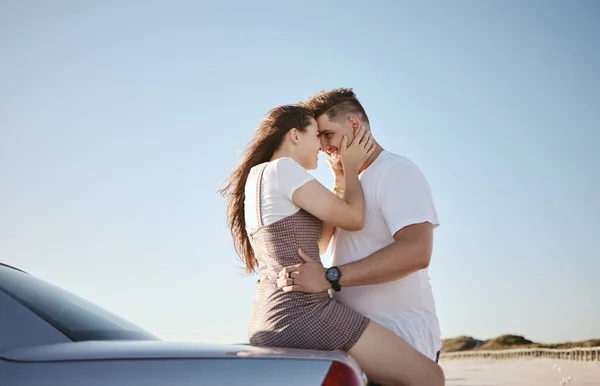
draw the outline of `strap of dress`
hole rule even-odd
[[[256,211],[258,226],[261,227],[263,226],[261,208],[261,190],[262,192],[261,185],[262,177],[268,163],[265,163],[265,164],[261,169],[258,176],[256,186]]]

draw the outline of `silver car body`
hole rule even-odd
[[[8,266],[0,264],[0,386],[78,386],[82,385],[143,386],[260,385],[321,386],[346,385],[357,386],[366,384],[366,379],[357,364],[344,352],[255,347],[249,345],[205,344],[162,341],[144,330],[61,289]]]

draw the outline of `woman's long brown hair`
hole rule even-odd
[[[293,128],[304,131],[314,117],[312,111],[297,105],[285,105],[274,108],[267,113],[255,131],[250,143],[242,154],[240,164],[229,176],[225,187],[218,192],[227,199],[227,212],[228,226],[231,232],[236,252],[245,265],[246,274],[256,270],[258,263],[248,237],[244,212],[245,187],[248,176],[253,167],[265,162],[270,161],[275,151],[279,148],[286,133]]]

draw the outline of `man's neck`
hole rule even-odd
[[[380,145],[376,143],[375,145],[376,149],[361,167],[358,172],[359,174],[361,173],[369,167],[379,156],[384,150],[384,148],[380,146]]]

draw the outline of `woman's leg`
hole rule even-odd
[[[375,322],[371,321],[366,329],[355,345],[347,352],[353,357],[371,381],[384,385],[419,386],[442,386],[446,383],[442,369],[436,363],[419,352],[399,336]]]

